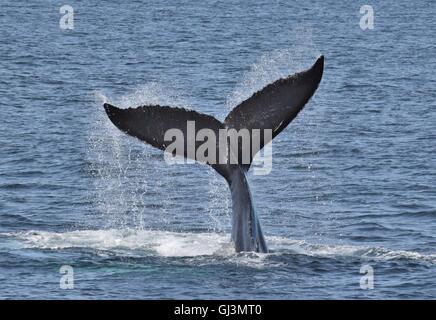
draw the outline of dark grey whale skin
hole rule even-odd
[[[245,172],[242,167],[238,166],[232,170],[229,186],[231,191],[232,203],[232,228],[231,239],[234,244],[236,252],[250,251],[266,253],[268,250],[261,228],[260,223],[256,214],[253,203],[251,194]]]
[[[177,128],[187,137],[187,121],[195,121],[195,135],[200,130],[206,128],[211,129],[219,136],[219,129],[250,129],[261,129],[261,144],[258,150],[249,153],[250,163],[242,163],[243,153],[241,143],[238,150],[226,150],[226,154],[220,154],[217,141],[217,154],[215,164],[210,164],[217,172],[225,178],[231,191],[232,203],[232,228],[231,237],[236,252],[257,252],[266,253],[268,250],[254,206],[246,175],[250,167],[254,155],[268,143],[263,136],[264,129],[272,129],[272,139],[285,129],[303,108],[317,89],[322,77],[324,66],[324,57],[320,56],[312,67],[307,70],[276,81],[268,85],[234,108],[222,123],[218,120],[211,116],[186,109],[155,105],[150,105],[133,108],[121,109],[107,103],[104,104],[105,111],[112,122],[118,129],[155,147],[164,150],[173,141],[164,141],[164,135],[167,130]],[[229,153],[237,156],[237,164],[229,163]],[[180,156],[191,157],[187,152],[187,141],[185,141],[185,147]],[[198,140],[195,145],[195,150],[204,142]]]

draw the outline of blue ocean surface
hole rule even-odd
[[[0,0],[0,299],[354,299],[436,299],[436,48],[436,1],[290,1],[106,1],[102,2],[41,0],[28,2]],[[106,101],[123,107],[156,104],[188,107],[223,120],[232,108],[272,81],[309,67],[321,53],[325,56],[324,76],[316,94],[300,114],[273,142],[273,169],[269,175],[249,175],[252,193],[271,254],[235,253],[230,241],[231,198],[226,182],[209,167],[200,164],[168,165],[163,159],[163,153],[121,133],[110,123],[101,105]],[[61,6],[68,4],[74,9],[74,29],[60,29]],[[367,3],[373,6],[374,29],[362,29],[360,8]]]

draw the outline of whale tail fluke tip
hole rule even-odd
[[[322,76],[322,72],[324,68],[324,55],[320,55],[315,63],[313,67],[313,69],[317,70],[321,71],[320,72]]]
[[[118,109],[116,107],[108,103],[104,103],[103,106],[105,110],[108,115],[114,111],[114,109]]]

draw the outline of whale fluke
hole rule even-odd
[[[222,122],[211,116],[191,110],[166,106],[150,105],[124,109],[105,103],[104,107],[109,118],[118,129],[151,145],[164,151],[172,141],[165,141],[165,133],[171,129],[176,129],[181,131],[185,137],[189,136],[187,123],[192,120],[195,124],[195,136],[201,129],[211,129],[218,138],[220,129],[233,129],[237,130],[246,129],[251,133],[256,129],[260,129],[260,146],[255,150],[251,150],[249,163],[243,163],[242,144],[238,144],[239,150],[227,150],[225,155],[219,152],[218,140],[216,143],[216,161],[210,164],[216,171],[226,179],[231,189],[233,214],[232,219],[232,238],[237,252],[246,251],[266,252],[268,251],[254,207],[245,173],[249,170],[254,155],[270,141],[263,136],[264,130],[268,129],[272,130],[272,139],[285,129],[303,108],[317,89],[322,77],[324,65],[324,57],[320,56],[310,69],[276,81],[268,85],[234,108]],[[227,151],[236,155],[237,163],[218,161],[227,155]],[[195,154],[189,154],[187,144],[192,142],[185,141],[185,147],[180,155],[195,160]],[[202,145],[204,141],[195,141],[195,151]]]
[[[181,130],[186,135],[187,121],[195,121],[196,132],[205,128],[214,130],[218,133],[218,129],[223,128],[223,124],[212,116],[201,113],[196,111],[183,108],[154,105],[150,105],[133,108],[121,109],[105,102],[104,107],[107,114],[112,122],[118,129],[151,145],[164,151],[170,142],[164,140],[164,136],[167,131],[175,128]],[[184,157],[188,156],[185,149]]]
[[[218,120],[212,116],[188,109],[176,107],[154,105],[142,106],[135,108],[128,108],[124,109],[118,108],[106,102],[104,106],[106,112],[111,121],[117,128],[131,136],[135,137],[158,149],[165,151],[171,141],[165,141],[164,137],[166,132],[171,129],[177,129],[181,131],[184,137],[188,137],[187,128],[187,122],[192,121],[195,123],[194,136],[202,129],[212,129],[217,137],[219,134],[219,129],[224,129],[224,125]],[[227,180],[229,179],[228,170],[225,165],[220,165],[219,157],[225,157],[217,152],[217,159],[211,166]],[[183,153],[176,155],[196,160],[195,153],[192,155],[188,154],[188,142],[186,139],[184,143]],[[203,142],[196,140],[194,152]],[[218,151],[218,140],[216,146]]]
[[[249,98],[241,103],[232,110],[224,120],[226,127],[238,129],[246,128],[250,130],[255,129],[260,129],[261,136],[260,140],[261,142],[259,150],[255,150],[251,154],[252,157],[268,143],[268,139],[263,138],[264,129],[272,129],[272,139],[283,131],[291,121],[295,118],[315,92],[322,78],[324,63],[324,57],[320,56],[312,67],[307,70],[276,81],[268,85],[261,90],[255,93]],[[238,161],[247,172],[251,164],[243,164],[241,159]],[[243,153],[239,144],[238,156],[241,158]]]

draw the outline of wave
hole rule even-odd
[[[270,238],[270,241],[275,244],[276,250],[283,251],[290,251],[294,253],[319,257],[353,257],[371,260],[396,260],[403,259],[419,261],[434,264],[436,264],[436,254],[424,254],[413,251],[399,250],[391,250],[386,248],[350,245],[318,244],[312,244],[302,240],[293,240],[285,238]]]
[[[72,248],[92,249],[100,251],[109,251],[119,255],[128,255],[136,254],[166,257],[190,257],[209,256],[233,258],[242,256],[252,258],[257,261],[261,261],[271,256],[287,254],[301,255],[330,258],[350,257],[374,260],[393,260],[404,259],[427,263],[436,264],[436,254],[424,254],[412,251],[391,250],[383,248],[348,245],[320,244],[314,244],[301,240],[295,240],[284,237],[266,237],[272,252],[267,254],[248,253],[236,254],[229,240],[229,235],[221,233],[185,233],[154,230],[110,229],[106,230],[79,230],[60,233],[43,231],[28,231],[8,233],[0,233],[0,236],[11,238],[19,242],[18,247],[57,250]]]

